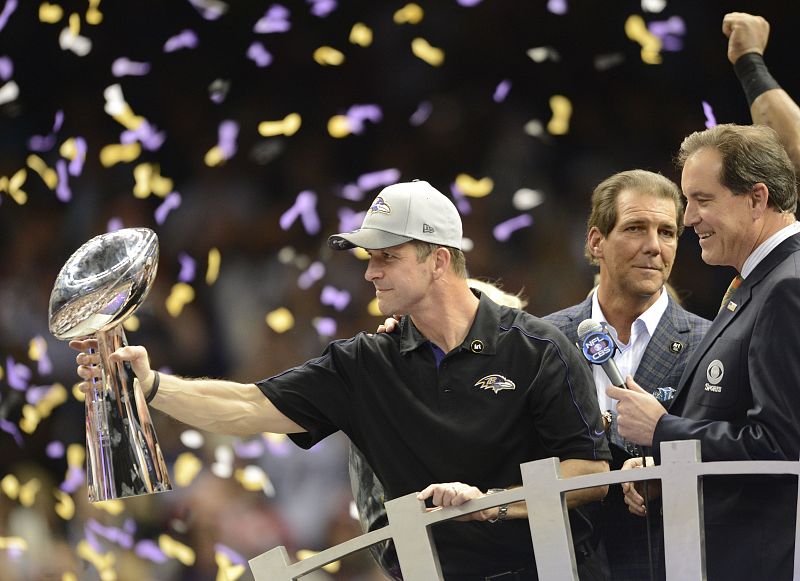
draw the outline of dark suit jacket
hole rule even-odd
[[[691,356],[668,414],[659,420],[654,437],[654,447],[664,441],[699,439],[703,461],[740,460],[797,460],[800,453],[800,233],[784,241],[759,263],[731,298],[736,308],[724,308],[715,319],[705,338]],[[798,480],[792,477],[725,476],[704,479],[704,512],[706,536],[706,560],[709,579],[791,579]]]
[[[670,297],[667,308],[658,325],[655,333],[650,340],[633,379],[645,389],[651,392],[661,387],[671,387],[676,389],[691,351],[696,347],[711,324],[708,320],[704,319],[685,310]],[[591,317],[592,300],[590,296],[581,303],[543,317],[543,319],[555,324],[573,342],[578,342],[577,329],[581,321]]]
[[[650,578],[647,521],[628,512],[620,486],[612,487],[603,503],[591,503],[573,511],[585,515],[597,530],[594,534],[602,539],[612,578],[616,581],[637,581]],[[687,311],[670,298],[668,305],[644,353],[634,377],[635,381],[645,389],[652,392],[659,388],[676,388],[690,355],[712,323]],[[578,342],[577,329],[581,321],[591,317],[592,301],[590,296],[581,303],[544,317],[558,327],[574,342]],[[662,525],[656,503],[650,507],[650,547],[656,579],[664,579],[663,537]],[[622,448],[612,445],[612,469],[619,469],[629,456]],[[581,522],[571,517],[571,522],[581,530]]]

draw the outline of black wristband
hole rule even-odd
[[[153,400],[157,393],[160,381],[160,376],[157,370],[153,370],[154,378],[150,392],[145,401],[149,404]]]
[[[780,86],[769,72],[762,55],[755,53],[746,53],[739,58],[734,65],[734,70],[744,91],[749,107],[763,93],[772,89],[780,88]]]

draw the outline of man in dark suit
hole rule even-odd
[[[709,327],[710,322],[684,310],[666,288],[683,225],[683,204],[678,186],[662,175],[642,170],[630,170],[613,175],[598,185],[593,192],[586,242],[586,257],[599,268],[599,285],[583,302],[544,317],[558,327],[574,342],[578,341],[577,327],[584,319],[593,319],[606,325],[620,348],[614,359],[622,373],[632,375],[649,393],[656,393],[665,404],[670,401],[689,356]],[[620,487],[611,487],[606,499],[577,509],[592,520],[607,553],[611,576],[615,581],[648,579],[650,574],[646,521],[633,516],[627,510]],[[608,379],[601,367],[593,368],[601,410],[610,421],[608,431],[613,458],[611,469],[619,469],[637,450],[618,435],[615,401],[605,394]],[[664,577],[662,525],[657,511],[651,511],[650,531],[654,577]],[[581,522],[573,517],[573,529],[582,532]]]
[[[795,218],[797,198],[795,170],[776,133],[767,127],[722,125],[686,137],[678,155],[686,206],[684,222],[698,233],[703,260],[708,264],[733,266],[738,273],[732,294],[727,295],[708,333],[689,359],[669,413],[631,378],[627,378],[628,391],[610,386],[607,393],[617,399],[619,433],[627,439],[657,449],[663,441],[700,439],[703,461],[770,460],[797,460],[800,449],[800,390],[795,381],[800,375],[800,329],[800,227]],[[724,476],[704,478],[704,509],[706,564],[709,579],[792,579],[798,479],[791,477]],[[634,488],[627,485],[626,500],[634,513],[643,514],[643,501]]]

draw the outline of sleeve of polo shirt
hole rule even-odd
[[[329,344],[322,356],[269,378],[255,383],[280,412],[305,429],[307,433],[289,434],[293,442],[302,448],[308,449],[329,435],[340,430],[347,432],[350,424],[351,399],[357,365],[358,341],[358,337],[347,340],[336,341]]]
[[[533,383],[531,393],[531,412],[543,445],[550,454],[561,459],[611,460],[610,454],[603,430],[595,386],[588,368],[575,347],[560,333],[556,333],[548,340],[542,357],[539,371]]]

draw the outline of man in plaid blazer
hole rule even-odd
[[[665,406],[669,405],[689,356],[710,326],[710,322],[684,310],[667,290],[666,282],[670,274],[683,222],[683,206],[679,188],[664,176],[641,170],[632,170],[613,175],[598,185],[593,193],[591,214],[588,222],[586,254],[590,262],[599,266],[599,284],[583,302],[544,317],[555,325],[573,341],[578,342],[577,328],[583,320],[592,319],[605,325],[619,347],[615,360],[623,376],[630,374],[645,389],[655,395]],[[647,526],[651,529],[651,555],[656,579],[664,577],[662,528],[658,510],[651,510],[650,522],[629,514],[620,487],[612,487],[605,500],[579,509],[597,529],[594,534],[601,539],[607,553],[611,576],[615,581],[648,579],[650,574],[650,559],[648,555]],[[617,433],[615,401],[604,393],[610,382],[601,367],[595,365],[593,371],[601,409],[608,421],[608,432],[613,458],[611,469],[620,469],[625,460],[642,451],[624,440]],[[573,517],[573,537],[586,533],[586,526]]]

